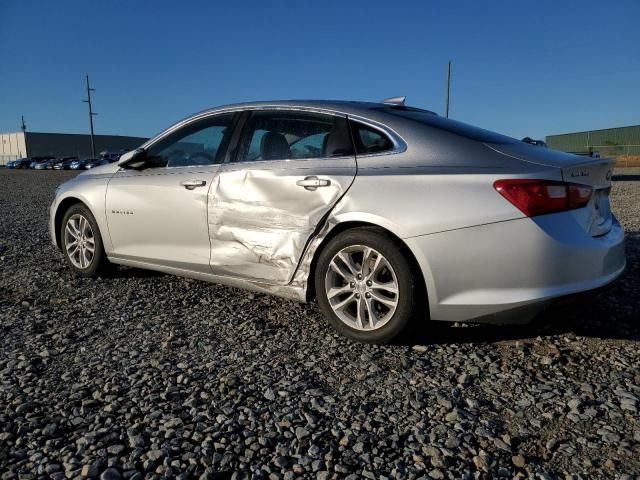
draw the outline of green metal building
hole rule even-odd
[[[564,151],[577,153],[598,152],[603,156],[640,155],[640,125],[579,132],[546,136],[546,142],[549,147]]]

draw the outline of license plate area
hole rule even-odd
[[[600,236],[608,233],[612,225],[612,217],[609,198],[611,187],[594,190],[591,203],[592,207],[591,217],[589,223],[589,231],[594,236]]]

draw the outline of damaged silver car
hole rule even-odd
[[[558,298],[604,286],[619,276],[625,267],[624,232],[609,207],[612,161],[604,159],[589,159],[538,147],[405,105],[402,97],[379,103],[335,101],[287,101],[238,104],[203,111],[176,124],[113,164],[96,167],[59,186],[50,213],[51,238],[75,273],[95,276],[107,262],[154,270],[263,292],[301,301],[316,299],[327,319],[342,334],[362,342],[391,342],[412,320],[500,322],[526,322]]]

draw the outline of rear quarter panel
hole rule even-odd
[[[407,138],[407,151],[386,155],[361,156],[357,158],[358,170],[354,183],[332,213],[331,222],[335,224],[351,221],[359,221],[381,226],[399,237],[412,252],[421,269],[427,288],[430,304],[436,304],[438,300],[433,273],[431,256],[439,254],[419,248],[425,243],[413,239],[449,231],[457,231],[464,241],[449,246],[452,256],[457,249],[472,251],[469,244],[475,241],[471,234],[465,236],[465,229],[480,225],[488,225],[523,218],[524,214],[493,189],[494,181],[503,178],[533,177],[562,180],[561,170],[532,164],[502,155],[480,143],[442,132],[435,132],[434,138],[421,134],[414,138]]]
[[[535,165],[502,155],[480,143],[443,132],[436,132],[431,136],[419,132],[407,140],[408,147],[404,152],[385,155],[358,156],[357,161],[357,176],[352,186],[334,211],[334,216],[341,221],[357,220],[375,223],[390,230],[400,238],[404,238],[524,217],[522,213],[493,189],[494,181],[503,178],[532,177],[562,180],[560,169]]]

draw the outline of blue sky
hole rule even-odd
[[[0,1],[0,131],[18,131],[20,115],[25,114],[29,131],[87,132],[86,104],[82,103],[85,73],[90,75],[95,91],[96,133],[150,136],[190,113],[212,106],[239,101],[302,98],[378,100],[395,95],[407,95],[409,104],[443,113],[447,60],[454,61],[450,117],[514,136],[542,137],[554,133],[640,124],[640,0],[566,1],[293,1],[228,2],[194,1]]]

